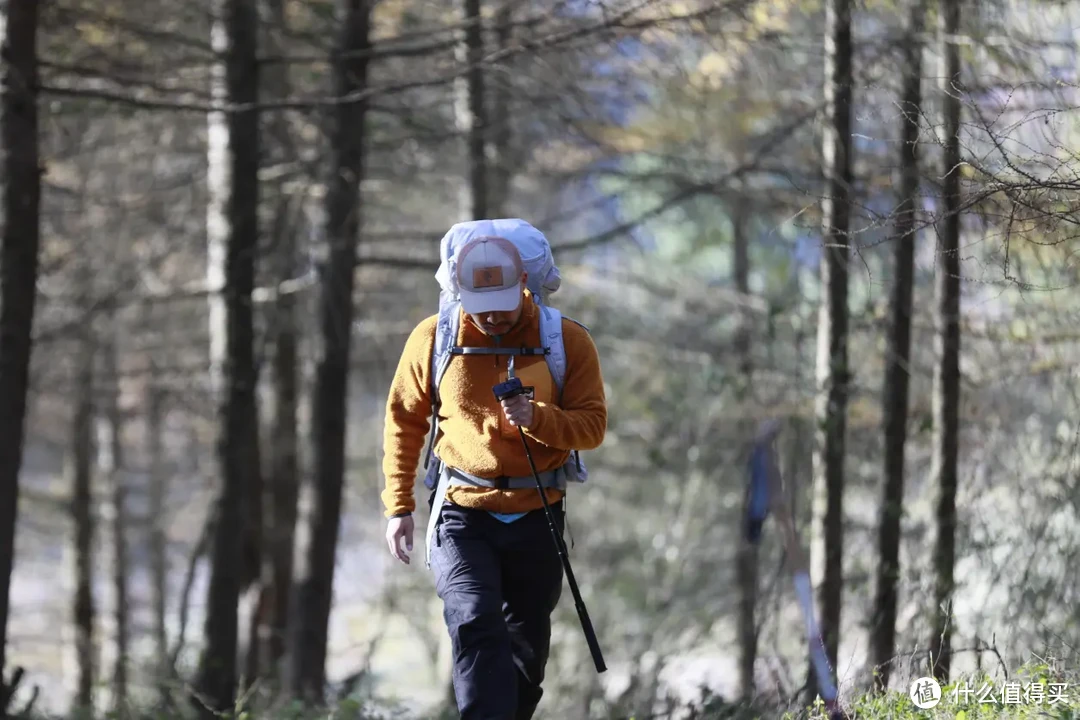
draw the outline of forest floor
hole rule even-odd
[[[1066,670],[1046,664],[1027,664],[1001,679],[990,675],[965,675],[944,686],[935,686],[926,677],[913,681],[910,688],[878,694],[870,693],[843,698],[844,710],[850,720],[1036,720],[1080,720],[1080,669]],[[217,715],[224,720],[456,720],[456,713],[420,714],[394,703],[359,696],[345,699],[329,710],[314,713],[293,705],[266,711],[240,706],[234,712]],[[750,707],[707,696],[691,704],[654,710],[646,714],[613,714],[604,720],[830,720],[821,703],[805,708],[770,706]],[[108,712],[97,715],[97,720],[198,720],[190,705],[182,704],[166,712]],[[9,717],[25,720],[91,720],[82,716],[23,715],[12,713]],[[580,720],[545,711],[543,703],[533,720]]]

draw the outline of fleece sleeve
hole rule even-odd
[[[561,406],[552,403],[534,402],[534,419],[532,425],[524,430],[525,434],[546,446],[562,450],[591,450],[602,444],[607,429],[607,407],[598,351],[590,335],[584,328],[569,320],[563,320],[564,344],[567,357],[567,369]]]
[[[429,422],[431,410],[429,384],[431,351],[433,347],[435,322],[436,318],[432,317],[419,324],[408,337],[390,387],[385,415],[383,471],[386,485],[381,494],[386,517],[415,511],[413,488],[416,472],[430,426]]]

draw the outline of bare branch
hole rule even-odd
[[[186,111],[201,113],[219,112],[228,114],[246,112],[253,110],[308,110],[364,102],[371,98],[421,88],[442,86],[466,74],[475,67],[485,67],[530,51],[556,48],[603,31],[618,28],[642,29],[657,24],[654,20],[626,23],[627,18],[656,0],[646,0],[622,11],[603,21],[554,33],[534,40],[524,40],[517,44],[488,53],[477,63],[461,64],[452,71],[434,77],[372,86],[356,92],[338,96],[322,96],[299,99],[245,103],[209,103],[192,100],[177,100],[149,97],[141,97],[103,87],[78,87],[42,84],[40,89],[43,95],[100,100],[140,109]]]

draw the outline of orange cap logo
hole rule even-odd
[[[503,284],[503,277],[502,268],[498,266],[492,267],[480,267],[473,270],[473,286],[477,289],[492,287],[501,287]]]

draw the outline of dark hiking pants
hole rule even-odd
[[[452,644],[453,684],[461,720],[530,720],[543,694],[541,687],[550,647],[551,615],[561,595],[563,571],[543,508],[506,524],[483,510],[464,508],[445,501],[432,542],[430,562]],[[551,506],[558,532],[563,533],[564,516],[561,502]]]

